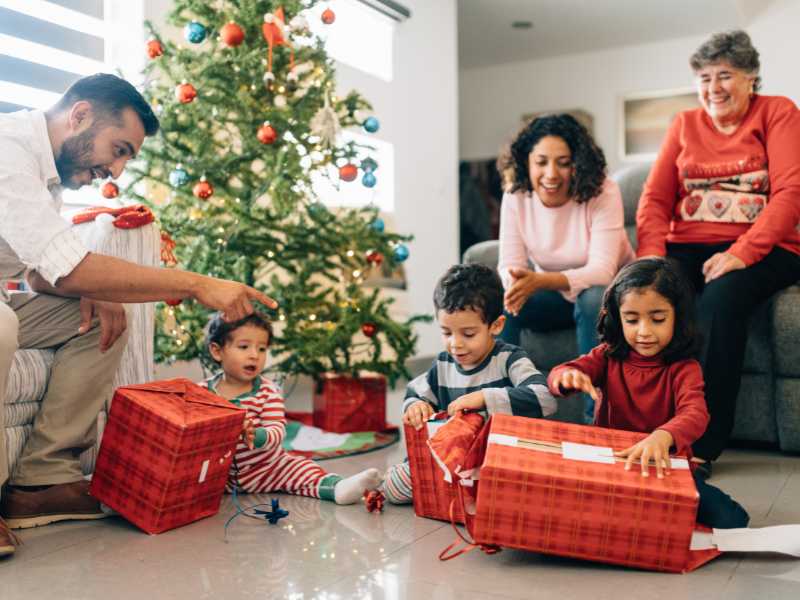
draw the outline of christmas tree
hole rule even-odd
[[[414,322],[428,317],[416,316],[399,323],[388,314],[392,300],[364,283],[372,271],[395,267],[407,258],[409,237],[386,231],[375,207],[331,210],[316,200],[311,182],[313,173],[334,174],[338,186],[376,185],[379,166],[363,145],[339,143],[341,127],[361,128],[373,134],[380,126],[368,103],[355,91],[337,99],[333,65],[320,40],[310,32],[306,15],[316,0],[176,0],[167,21],[183,29],[186,44],[169,42],[148,23],[152,37],[147,43],[147,96],[161,119],[162,131],[143,146],[125,195],[153,206],[165,234],[164,259],[169,264],[174,256],[180,268],[255,285],[281,304],[271,316],[277,326],[272,348],[275,371],[319,377],[324,372],[355,374],[362,370],[383,373],[392,384],[401,375],[408,377],[404,364],[415,348]],[[195,302],[162,305],[157,312],[157,361],[189,360],[204,355],[203,335],[210,313]],[[324,23],[333,24],[336,16],[329,7],[320,15]]]

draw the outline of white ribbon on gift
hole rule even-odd
[[[559,454],[565,459],[606,464],[613,464],[617,462],[626,462],[624,458],[615,457],[613,448],[564,441],[560,442],[545,442],[524,439],[505,434],[491,433],[488,438],[488,443],[512,447],[521,447],[533,450]],[[688,459],[682,458],[670,458],[670,464],[672,469],[689,469]]]

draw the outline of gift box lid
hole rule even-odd
[[[115,391],[114,400],[121,398],[150,410],[169,423],[179,427],[187,427],[221,416],[221,410],[223,416],[244,412],[241,408],[185,378],[177,378],[169,380],[120,387]]]
[[[496,480],[519,481],[521,471],[547,479],[547,485],[558,485],[563,491],[584,493],[606,489],[612,485],[614,496],[657,499],[677,505],[696,507],[698,494],[690,473],[688,461],[684,458],[672,458],[672,475],[659,480],[655,475],[655,468],[650,466],[650,478],[640,477],[638,463],[631,472],[624,469],[625,459],[613,456],[613,452],[627,448],[644,438],[647,434],[536,419],[520,419],[504,415],[495,415],[492,419],[482,471],[489,470]]]

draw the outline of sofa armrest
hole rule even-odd
[[[499,240],[490,240],[488,241],[480,242],[469,247],[465,252],[463,256],[463,263],[468,264],[473,264],[475,263],[484,265],[493,269],[497,268],[499,256]]]

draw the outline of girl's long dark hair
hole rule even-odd
[[[620,360],[625,359],[628,355],[630,348],[624,337],[620,308],[625,295],[630,292],[651,288],[669,301],[674,310],[675,316],[674,334],[671,341],[661,353],[666,363],[670,363],[689,358],[695,358],[699,350],[701,340],[695,324],[694,294],[679,265],[674,260],[659,258],[646,258],[630,263],[619,272],[605,292],[598,324],[600,339],[608,345],[607,355]]]

